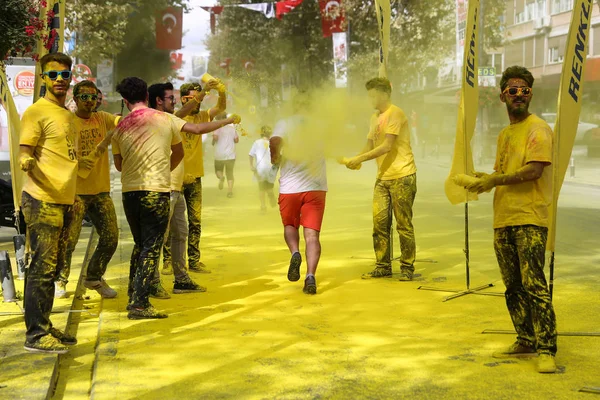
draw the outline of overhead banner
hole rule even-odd
[[[332,33],[333,47],[335,84],[336,88],[347,88],[347,67],[348,55],[347,36],[345,32],[340,33]]]
[[[4,71],[0,67],[0,106],[6,114],[6,124],[8,144],[13,197],[15,212],[20,209],[22,182],[23,177],[20,171],[18,159],[19,155],[20,119],[11,91],[11,85]],[[29,95],[33,95],[33,87],[28,79],[24,89]],[[0,126],[0,129],[4,130],[4,126]],[[1,139],[4,141],[4,132]]]
[[[448,199],[453,205],[479,199],[476,194],[468,192],[464,187],[464,182],[460,182],[460,178],[471,174],[474,170],[471,142],[475,129],[479,103],[478,65],[479,51],[479,23],[478,19],[479,9],[479,0],[469,0],[468,5],[466,36],[467,40],[464,49],[461,82],[461,93],[452,166],[450,173],[445,183],[445,192]]]
[[[390,0],[376,0],[375,2],[376,12],[379,29],[379,40],[380,44],[379,55],[379,77],[388,77],[387,71],[391,24],[391,9]]]
[[[581,112],[584,78],[586,59],[589,49],[588,45],[593,7],[593,0],[575,0],[573,10],[572,17],[566,44],[557,107],[557,117],[554,134],[553,159],[553,195],[550,216],[550,230],[546,250],[555,251],[557,205],[560,192],[569,164],[578,126],[579,117]]]

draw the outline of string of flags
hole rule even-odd
[[[282,19],[284,15],[289,13],[302,4],[304,0],[283,0],[281,1],[245,4],[241,4],[222,6],[200,7],[210,13],[210,21],[211,31],[214,35],[216,28],[216,16],[221,14],[227,8],[236,7],[262,13],[266,18],[271,19],[273,18]],[[343,0],[319,0],[322,24],[323,37],[331,37],[333,33],[340,33],[346,31],[345,13],[342,4]]]

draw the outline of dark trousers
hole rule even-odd
[[[555,355],[557,349],[557,340],[556,319],[548,287],[544,273],[545,253],[548,229],[543,227],[531,225],[524,225],[495,229],[494,245],[501,273],[506,289],[505,296],[508,309],[520,343],[527,346],[537,348],[538,352],[548,352]]]
[[[71,226],[69,234],[69,242],[66,249],[67,253],[65,257],[65,265],[58,265],[58,279],[67,284],[70,273],[72,255],[79,239],[82,226],[83,218],[87,213],[99,236],[98,244],[91,257],[88,265],[86,281],[99,281],[104,275],[108,265],[117,248],[119,235],[117,222],[117,218],[114,205],[109,193],[102,193],[95,195],[79,195],[74,207],[75,218]]]
[[[31,343],[48,334],[51,327],[50,314],[52,310],[54,298],[54,282],[57,277],[57,265],[64,262],[65,250],[68,240],[69,230],[74,218],[73,206],[49,203],[35,199],[23,191],[22,202],[22,210],[27,226],[27,230],[32,256],[27,272],[24,303],[26,331],[26,341]]]
[[[202,183],[201,178],[197,178],[194,182],[186,185],[184,185],[184,195],[187,206],[189,234],[188,239],[188,265],[193,268],[198,266],[201,256],[200,246],[201,230],[202,194]]]
[[[146,308],[150,306],[149,298],[154,272],[158,266],[160,254],[169,220],[170,198],[170,193],[164,193],[145,191],[124,192],[122,196],[125,214],[134,240],[134,244],[130,264],[129,289],[130,305],[137,308]]]

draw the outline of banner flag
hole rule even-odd
[[[375,3],[377,17],[379,29],[379,40],[380,44],[379,57],[379,77],[387,77],[387,71],[391,24],[391,9],[390,0],[376,0]]]
[[[39,59],[49,53],[63,52],[64,42],[65,0],[50,0],[46,2],[46,6],[40,6],[40,20],[44,21],[47,30],[40,33],[37,43],[37,52]],[[45,89],[42,85],[41,73],[42,73],[39,63],[37,63],[35,73],[36,77],[34,95],[34,102],[45,95]],[[47,36],[46,40],[40,37],[42,34]]]
[[[4,70],[0,66],[0,106],[5,109],[8,118],[8,135],[10,154],[10,162],[11,178],[14,206],[17,213],[20,208],[21,196],[21,192],[23,184],[23,175],[21,172],[18,159],[19,157],[20,119],[20,118],[12,96],[8,80]]]
[[[467,25],[463,59],[463,68],[461,78],[461,93],[452,166],[450,173],[445,183],[445,192],[448,199],[453,205],[479,199],[475,193],[470,193],[462,186],[456,183],[458,176],[470,175],[474,170],[471,146],[471,140],[474,134],[479,104],[478,64],[479,52],[479,0],[468,0]]]
[[[593,0],[575,0],[566,45],[559,91],[557,110],[557,118],[554,131],[553,156],[553,194],[550,215],[550,226],[547,245],[547,250],[553,252],[555,248],[557,204],[561,188],[568,168],[575,139],[582,105],[583,88],[586,59],[589,51],[588,45],[593,7]]]
[[[181,49],[183,32],[182,28],[183,22],[183,8],[179,7],[170,7],[157,13],[155,22],[156,36],[156,48],[163,50],[176,50]]]

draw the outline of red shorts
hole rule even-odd
[[[284,226],[293,226],[298,229],[300,225],[306,228],[312,229],[317,231],[321,230],[325,207],[326,199],[326,191],[312,191],[292,194],[279,194],[279,200],[280,212],[282,220]]]

